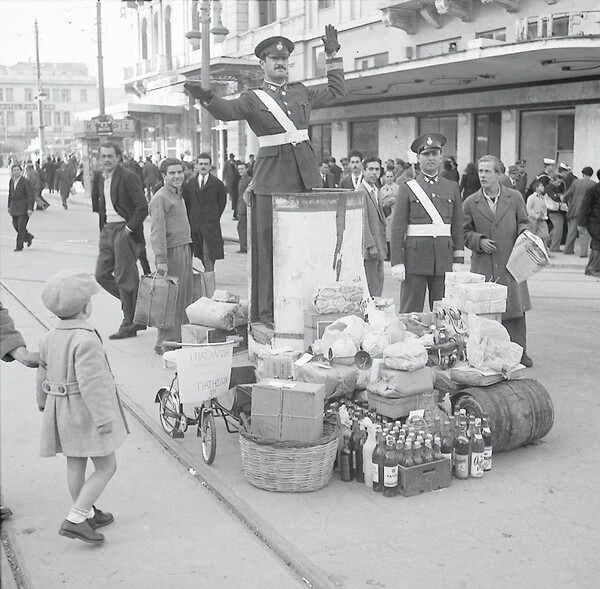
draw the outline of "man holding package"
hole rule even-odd
[[[264,73],[264,82],[260,88],[243,92],[239,98],[228,100],[215,96],[211,88],[203,88],[196,83],[186,81],[185,90],[202,104],[215,118],[225,121],[246,120],[259,139],[259,150],[253,172],[255,199],[252,215],[252,250],[258,253],[252,257],[252,294],[255,319],[271,327],[273,322],[273,288],[272,193],[299,192],[322,186],[322,181],[308,133],[311,108],[328,105],[345,95],[344,78],[341,58],[335,57],[339,48],[336,29],[328,24],[323,38],[326,60],[328,83],[325,89],[309,88],[300,83],[288,83],[289,58],[294,49],[294,42],[284,37],[272,37],[260,42],[254,49]]]
[[[486,281],[491,281],[507,286],[508,293],[506,310],[502,317],[502,323],[508,332],[511,340],[523,348],[521,363],[529,368],[533,363],[526,352],[526,327],[525,312],[531,309],[527,283],[523,282],[518,284],[506,268],[507,263],[518,235],[523,231],[530,228],[525,204],[520,192],[500,185],[501,164],[495,156],[487,155],[479,159],[478,172],[482,188],[463,201],[465,245],[472,250],[471,271],[485,276]]]
[[[439,172],[442,161],[442,148],[447,138],[439,133],[421,135],[412,142],[411,150],[418,155],[420,171],[413,180],[401,184],[392,221],[391,238],[391,253],[392,275],[403,282],[400,295],[400,313],[423,312],[426,288],[429,293],[429,305],[432,310],[434,301],[443,299],[446,272],[459,270],[464,262],[463,217],[458,183],[440,177]]]

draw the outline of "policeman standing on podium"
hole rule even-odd
[[[464,243],[463,214],[458,184],[439,176],[439,171],[442,161],[442,148],[446,142],[446,137],[440,134],[434,133],[418,136],[411,145],[411,150],[418,155],[420,171],[414,179],[402,184],[397,198],[392,221],[391,244],[392,276],[403,282],[400,295],[400,313],[423,312],[426,288],[429,294],[429,306],[432,311],[434,302],[443,298],[446,272],[459,270],[464,262]]]
[[[191,82],[185,82],[184,89],[216,118],[223,121],[246,120],[258,138],[259,148],[254,168],[253,178],[255,198],[252,209],[252,297],[253,319],[273,328],[273,268],[272,193],[300,192],[323,186],[318,166],[310,141],[308,131],[311,108],[326,106],[345,95],[344,77],[342,59],[335,56],[340,48],[335,27],[328,25],[322,38],[326,55],[327,87],[322,89],[309,88],[300,83],[288,83],[290,54],[294,51],[294,43],[287,38],[279,36],[266,39],[256,46],[255,51],[264,73],[264,82],[260,88],[244,91],[239,98],[228,100],[215,96],[212,90]]]

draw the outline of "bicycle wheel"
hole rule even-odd
[[[202,456],[206,464],[209,465],[213,463],[216,453],[216,433],[214,416],[212,410],[203,410],[201,424],[201,438]]]
[[[179,430],[182,416],[179,412],[179,407],[180,405],[178,392],[167,389],[162,389],[159,393],[160,397],[159,406],[159,417],[162,428],[168,435],[172,435],[174,431]]]

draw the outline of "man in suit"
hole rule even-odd
[[[519,166],[515,164],[516,165],[510,165],[508,169],[508,175],[510,182],[510,186],[506,186],[512,189],[519,191],[524,198],[524,194],[519,187],[522,186],[521,177],[519,170]]]
[[[329,105],[345,95],[344,77],[341,58],[336,57],[339,46],[336,29],[328,24],[323,39],[325,47],[328,83],[326,88],[312,88],[299,83],[288,84],[289,58],[294,49],[294,42],[284,37],[272,37],[260,42],[254,50],[264,73],[264,81],[261,88],[243,92],[239,98],[228,100],[215,96],[211,89],[205,89],[193,82],[186,82],[183,87],[216,118],[225,121],[245,119],[258,137],[259,147],[253,174],[255,198],[252,213],[252,251],[258,254],[252,257],[252,320],[258,320],[273,329],[273,286],[272,193],[302,192],[323,185],[308,133],[311,108]]]
[[[237,218],[238,188],[240,177],[237,170],[237,161],[234,154],[230,152],[229,159],[225,162],[222,175],[225,188],[231,199],[231,203],[233,214],[233,219],[236,220]]]
[[[362,183],[363,175],[363,157],[360,151],[354,150],[348,154],[348,160],[349,174],[342,176],[340,183],[341,188],[356,190],[358,186]]]
[[[142,170],[144,186],[146,191],[146,197],[149,203],[152,197],[154,188],[158,183],[161,178],[160,171],[157,165],[153,163],[152,156],[147,156]]]
[[[464,249],[463,217],[458,183],[440,177],[439,171],[442,160],[442,149],[447,137],[435,133],[418,136],[411,145],[411,150],[418,155],[420,169],[415,178],[402,184],[397,199],[392,221],[391,242],[392,276],[403,282],[400,295],[400,313],[423,312],[426,288],[429,293],[429,307],[433,310],[433,302],[443,298],[446,272],[458,270],[464,262]]]
[[[582,169],[583,178],[574,180],[569,188],[564,194],[562,198],[563,202],[567,203],[568,207],[566,215],[568,227],[564,251],[565,256],[574,254],[574,245],[579,231],[580,243],[580,257],[588,258],[588,251],[590,239],[587,230],[580,222],[580,218],[583,202],[587,191],[596,184],[591,178],[593,174],[593,169],[587,166]]]
[[[103,171],[95,173],[92,184],[92,209],[99,214],[100,234],[99,253],[95,273],[97,282],[108,292],[120,301],[123,314],[123,321],[118,331],[108,337],[111,339],[122,339],[136,336],[141,327],[133,323],[139,280],[137,261],[141,250],[145,248],[143,229],[143,223],[148,214],[148,205],[139,176],[134,172],[126,169],[121,165],[122,151],[116,143],[107,142],[100,145],[99,156]]]
[[[320,168],[319,170],[322,182],[322,188],[336,188],[335,175],[330,172],[329,164],[327,160],[322,160],[320,163]]]
[[[187,212],[191,231],[193,255],[203,261],[206,289],[206,296],[212,296],[216,287],[215,266],[215,260],[224,259],[224,243],[221,232],[220,219],[228,201],[225,186],[220,180],[210,173],[212,160],[210,155],[204,152],[198,156],[197,164],[198,175],[189,180],[184,186],[182,193],[187,207]]]
[[[23,170],[21,164],[17,163],[13,163],[11,167],[11,179],[9,183],[8,211],[12,218],[14,228],[17,233],[15,252],[23,251],[24,242],[30,247],[35,236],[28,232],[27,227],[29,219],[33,214],[35,199],[35,191],[30,181],[23,176]]]
[[[365,272],[370,295],[374,297],[381,297],[384,281],[384,261],[387,255],[386,230],[385,217],[379,196],[379,190],[377,185],[381,168],[380,160],[376,157],[370,156],[364,160],[364,174],[361,182],[355,190],[364,194],[363,219],[363,238],[362,243]]]
[[[239,195],[237,212],[238,218],[237,230],[238,232],[240,248],[239,247],[238,253],[247,253],[247,204],[243,197],[244,193],[247,189],[252,179],[248,169],[248,164],[243,162],[238,164],[237,168],[240,179],[238,187],[238,195]]]
[[[506,265],[518,235],[529,227],[526,205],[519,192],[501,185],[499,181],[501,168],[499,159],[490,155],[481,157],[478,163],[478,172],[482,188],[463,202],[465,243],[472,252],[471,261],[471,272],[485,275],[487,281],[492,281],[507,286],[508,294],[506,311],[502,317],[502,323],[509,333],[511,341],[519,344],[523,349],[521,363],[529,368],[533,364],[526,351],[527,346],[525,313],[532,308],[526,281],[518,284],[507,270]]]
[[[342,168],[336,164],[336,157],[330,157],[328,161],[329,165],[329,172],[333,174],[334,176],[335,185],[338,186],[340,182],[340,180],[342,173]]]

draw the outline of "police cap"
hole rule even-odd
[[[549,158],[543,158],[543,161],[544,165],[555,165],[556,163],[557,162],[553,159]]]
[[[524,165],[526,164],[526,160],[525,159],[521,159],[516,161],[516,165]]]
[[[414,153],[419,154],[425,150],[434,148],[441,149],[446,144],[447,140],[444,135],[437,133],[431,133],[422,135],[416,138],[411,145],[411,149]]]
[[[270,37],[258,43],[255,49],[255,54],[259,59],[263,59],[268,56],[281,57],[287,57],[294,51],[294,43],[286,37],[280,36],[273,36],[275,37]]]

